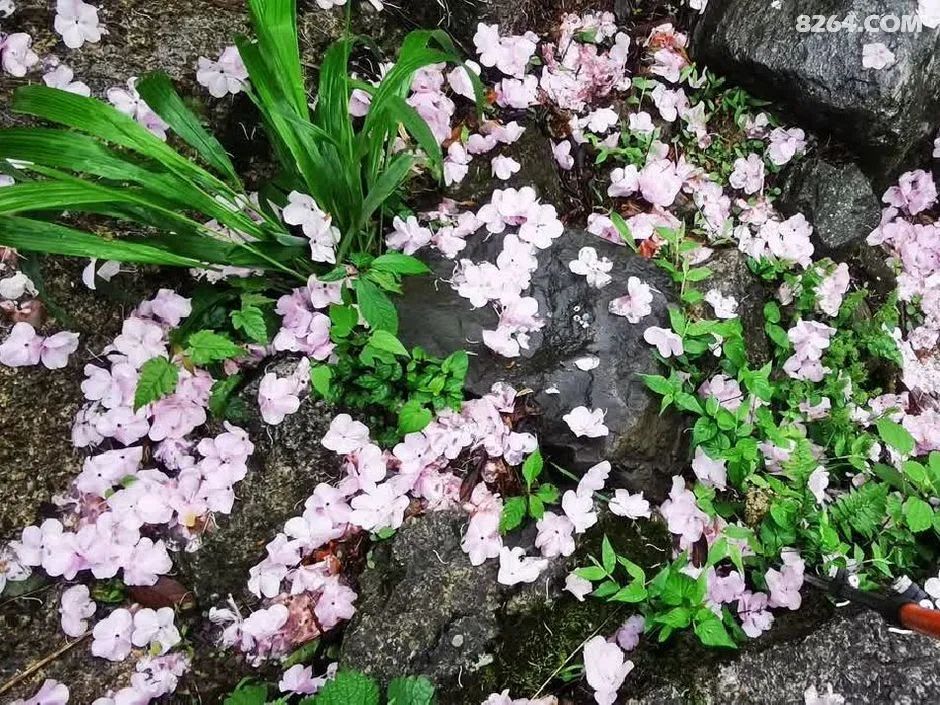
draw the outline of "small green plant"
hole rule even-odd
[[[325,683],[316,695],[304,698],[296,698],[280,697],[273,700],[268,699],[269,688],[266,684],[249,681],[243,681],[224,701],[224,705],[286,705],[290,702],[296,702],[300,705],[432,705],[436,704],[435,688],[429,680],[423,677],[397,677],[390,682],[383,697],[377,683],[371,678],[357,671],[345,670],[337,673],[335,677]]]
[[[544,514],[546,505],[558,504],[560,493],[556,485],[546,482],[538,482],[544,468],[544,461],[539,448],[532,453],[528,456],[522,466],[522,478],[524,484],[521,495],[507,498],[504,503],[499,526],[500,532],[504,534],[509,532],[520,526],[527,516],[536,520],[541,519]]]

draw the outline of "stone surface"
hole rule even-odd
[[[874,192],[868,179],[853,162],[839,162],[815,155],[794,164],[787,170],[779,206],[786,217],[801,212],[813,226],[813,239],[818,254],[829,253],[835,250],[863,242],[866,237],[880,223],[881,209],[879,199]]]
[[[531,336],[530,349],[514,360],[496,355],[481,343],[481,331],[496,327],[497,316],[489,306],[471,311],[469,302],[456,294],[443,280],[450,278],[454,263],[437,259],[432,265],[436,277],[411,278],[399,303],[402,339],[409,345],[418,345],[439,356],[462,347],[472,354],[467,386],[471,394],[484,395],[496,381],[504,380],[520,389],[530,389],[541,410],[540,427],[542,441],[564,465],[581,470],[606,458],[616,464],[626,485],[658,494],[665,494],[680,439],[674,417],[658,415],[658,406],[638,375],[661,371],[649,345],[642,340],[643,331],[651,325],[668,326],[666,306],[671,286],[663,272],[647,260],[583,231],[568,231],[549,248],[539,253],[539,264],[528,293],[539,301],[539,312],[547,321],[545,328]],[[635,325],[608,312],[608,302],[627,293],[627,279],[635,275],[655,288],[652,313]],[[590,287],[585,278],[571,273],[568,266],[584,245],[613,260],[612,282],[600,290]],[[561,417],[577,405],[606,410],[605,423],[612,431],[605,439],[576,438]],[[486,237],[482,233],[469,237],[468,248],[460,255],[473,261],[494,261],[502,246],[502,235]],[[575,359],[597,356],[600,364],[590,372],[575,368]],[[554,387],[558,394],[545,393]]]
[[[797,32],[797,15],[854,16],[859,24],[869,15],[894,16],[916,13],[916,2],[895,3],[888,0],[782,0],[772,5],[764,0],[735,0],[734,2],[710,2],[693,35],[692,50],[694,58],[764,98],[777,100],[808,126],[826,135],[831,134],[849,146],[863,162],[864,169],[876,177],[879,188],[913,159],[923,158],[928,139],[935,132],[940,94],[940,34],[936,29],[917,32],[875,33],[848,31]],[[896,64],[881,71],[862,67],[862,46],[868,42],[885,42],[897,57]]]
[[[834,692],[842,695],[847,705],[908,705],[937,702],[940,698],[940,675],[936,668],[940,647],[936,641],[914,634],[897,634],[890,632],[881,618],[870,612],[857,613],[847,612],[826,624],[824,628],[800,639],[774,645],[764,650],[744,652],[739,659],[720,665],[713,664],[694,670],[688,686],[665,685],[630,703],[637,705],[669,705],[693,702],[705,705],[761,705],[772,702],[782,705],[803,705],[805,689],[813,685],[822,694],[830,683]]]

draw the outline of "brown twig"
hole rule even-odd
[[[92,634],[90,630],[74,641],[67,643],[52,653],[33,664],[0,686],[0,695],[2,695],[10,690],[19,683],[32,675],[84,640]]]

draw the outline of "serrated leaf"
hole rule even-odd
[[[327,682],[312,701],[313,705],[379,705],[380,699],[379,689],[375,681],[361,673],[354,671],[343,671],[336,674],[335,678]]]
[[[237,330],[241,330],[248,339],[260,344],[266,344],[268,341],[268,334],[263,311],[255,305],[244,305],[241,309],[232,312],[230,316],[233,326]]]
[[[522,466],[522,473],[528,489],[531,489],[531,486],[541,473],[544,466],[544,462],[540,451],[537,447],[536,450],[527,457]]]
[[[879,435],[884,442],[892,448],[906,456],[912,453],[916,445],[915,439],[904,427],[886,418],[881,418],[876,421],[876,425]]]
[[[707,608],[702,608],[696,615],[694,621],[694,631],[704,645],[709,646],[719,646],[732,648],[736,648],[736,645],[728,633],[724,625],[718,617]]]
[[[398,325],[398,318],[394,305],[387,295],[376,284],[360,276],[355,282],[354,287],[360,311],[365,319],[373,329],[384,330],[397,335]]]
[[[533,494],[528,496],[528,512],[531,517],[537,520],[541,519],[544,515],[545,509],[543,502],[538,496]]]
[[[646,599],[648,595],[647,587],[639,580],[634,580],[609,598],[609,601],[629,603],[637,603]]]
[[[186,354],[194,364],[199,366],[236,357],[242,353],[242,348],[237,345],[226,336],[211,330],[201,330],[189,336]]]
[[[392,680],[389,684],[387,691],[387,697],[388,705],[432,705],[435,700],[435,687],[427,678],[423,677],[409,676],[411,677],[399,677]]]
[[[146,405],[172,393],[176,388],[179,377],[179,368],[164,357],[154,357],[144,363],[140,370],[139,378],[134,397],[134,407],[135,411]]]
[[[906,524],[913,532],[918,533],[925,531],[933,526],[934,511],[928,503],[917,497],[910,497],[904,502],[903,509]]]
[[[553,504],[557,502],[560,496],[560,492],[554,484],[548,483],[541,483],[538,487],[535,493],[544,504]]]
[[[512,497],[507,500],[504,503],[499,526],[500,533],[504,534],[509,532],[516,528],[521,524],[527,513],[527,501],[525,497]]]
[[[359,319],[358,311],[351,306],[331,304],[329,308],[329,315],[331,322],[331,327],[330,332],[332,340],[337,340],[348,337],[357,324]]]
[[[208,403],[209,409],[213,417],[220,420],[225,418],[231,395],[237,387],[241,380],[241,375],[237,374],[226,378],[220,379],[215,381],[212,387]]]

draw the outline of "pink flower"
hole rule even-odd
[[[72,586],[63,592],[60,602],[61,625],[63,631],[69,636],[76,638],[84,634],[88,626],[87,620],[95,614],[96,608],[95,602],[90,599],[90,593],[88,587],[80,584]]]
[[[39,62],[39,57],[31,48],[32,40],[29,34],[18,32],[7,35],[0,43],[0,64],[4,70],[12,76],[18,78],[24,77],[29,70]]]
[[[685,482],[680,476],[675,476],[668,499],[664,501],[660,508],[660,512],[667,522],[667,527],[671,533],[678,535],[680,539],[680,546],[688,547],[698,541],[709,521],[708,517],[697,505],[695,495],[685,488]]]
[[[766,594],[759,592],[753,592],[746,591],[738,598],[738,615],[742,622],[742,629],[748,637],[755,638],[765,631],[769,630],[774,620],[773,614],[768,609],[768,599]]]
[[[57,12],[54,22],[55,31],[62,37],[65,45],[71,49],[79,48],[87,41],[94,44],[100,41],[102,30],[99,25],[98,9],[94,6],[79,0],[57,0]]]
[[[538,103],[538,81],[535,76],[529,75],[523,79],[505,78],[496,85],[496,102],[501,107],[523,110]]]
[[[775,257],[786,262],[796,263],[805,268],[811,265],[811,259],[814,249],[810,239],[813,229],[802,214],[799,213],[782,222],[768,221],[761,227],[759,236],[764,239],[771,254]]]
[[[572,534],[575,527],[567,517],[558,515],[552,512],[546,511],[537,523],[538,534],[535,541],[535,545],[541,552],[544,557],[549,558],[560,556],[569,556],[574,552],[575,544]]]
[[[61,369],[67,365],[69,356],[78,349],[79,334],[71,332],[63,331],[43,339],[40,356],[43,364],[47,369]]]
[[[616,515],[626,517],[632,519],[649,518],[651,515],[649,502],[643,496],[643,491],[636,494],[630,494],[626,489],[616,489],[614,495],[608,505],[609,510]]]
[[[113,341],[113,348],[127,357],[129,363],[138,369],[147,361],[155,357],[167,357],[166,342],[164,338],[164,330],[156,323],[132,315],[123,322],[122,331]]]
[[[278,684],[280,692],[285,693],[291,693],[301,695],[309,695],[314,694],[325,684],[326,679],[313,676],[313,667],[296,664],[286,670],[283,674]]]
[[[117,406],[98,417],[94,425],[95,431],[105,438],[113,438],[124,445],[129,445],[139,440],[148,434],[150,430],[150,425],[148,421],[148,413],[146,407],[134,412],[130,406]]]
[[[10,367],[32,366],[40,363],[43,342],[43,338],[37,334],[33,326],[25,322],[18,322],[13,327],[8,337],[0,346],[0,363]]]
[[[161,539],[154,543],[149,537],[143,537],[137,543],[124,567],[124,582],[128,585],[155,585],[160,575],[170,574],[173,565],[166,549],[165,542]]]
[[[583,120],[583,126],[587,128],[590,132],[600,135],[605,133],[617,124],[619,120],[619,116],[616,111],[609,107],[593,110]]]
[[[732,187],[743,191],[747,194],[754,194],[762,191],[764,186],[765,170],[763,160],[757,154],[751,153],[745,158],[738,158],[734,163],[734,169],[729,178],[729,182]]]
[[[649,344],[655,346],[662,357],[667,358],[674,356],[678,357],[684,354],[684,349],[682,339],[676,334],[669,330],[655,326],[650,326],[644,332],[644,340]]]
[[[244,620],[242,627],[243,632],[253,640],[263,640],[274,636],[287,622],[290,615],[288,607],[282,604],[274,604],[269,607],[255,611]]]
[[[613,170],[610,175],[611,183],[606,194],[612,198],[629,196],[636,192],[639,188],[639,174],[636,166],[631,164],[626,167],[619,167]]]
[[[386,236],[386,245],[391,249],[402,251],[405,254],[410,255],[431,242],[432,234],[430,230],[420,226],[416,217],[412,215],[405,220],[397,216],[393,219],[393,231]]]
[[[11,702],[10,705],[67,705],[69,698],[69,690],[67,686],[53,679],[46,679],[43,683],[38,691],[31,697],[26,700],[19,699]]]
[[[574,573],[570,573],[566,579],[565,590],[571,593],[578,601],[583,602],[586,595],[593,591],[593,586],[590,580],[582,578]]]
[[[609,312],[615,315],[625,317],[631,323],[637,323],[644,317],[651,313],[653,297],[650,286],[636,277],[630,276],[627,284],[628,294],[611,300],[608,305]]]
[[[650,114],[644,111],[629,114],[628,125],[630,132],[643,135],[652,134],[655,128],[652,121]]]
[[[621,627],[615,632],[614,638],[618,646],[625,651],[632,651],[639,643],[640,638],[645,630],[645,618],[641,615],[633,615],[627,619]]]
[[[768,605],[772,607],[786,607],[792,610],[798,610],[801,604],[800,590],[804,581],[804,562],[795,551],[785,551],[781,554],[784,564],[780,571],[771,568],[766,571],[765,578],[770,594]]]
[[[683,184],[683,178],[678,174],[675,163],[668,159],[657,159],[647,164],[638,174],[638,187],[643,198],[651,204],[661,206],[665,208],[672,205]]]
[[[368,531],[374,531],[385,528],[397,529],[404,522],[404,514],[410,503],[409,499],[393,480],[389,480],[354,497],[350,503],[353,511],[350,517],[350,522]]]
[[[902,174],[897,185],[888,189],[883,196],[883,202],[896,208],[907,210],[911,215],[915,215],[929,208],[936,203],[938,195],[936,186],[931,173],[921,170],[916,170]]]
[[[579,534],[584,532],[593,525],[597,523],[597,515],[594,509],[593,496],[591,492],[579,493],[572,490],[567,490],[562,497],[562,508],[573,527],[574,532]]]
[[[462,96],[472,101],[476,100],[475,94],[469,71],[472,71],[475,75],[479,76],[481,72],[481,66],[474,61],[468,60],[462,65],[456,67],[448,73],[447,78],[448,83],[455,94]]]
[[[538,36],[531,32],[527,32],[523,35],[500,37],[498,25],[488,25],[480,23],[473,38],[474,45],[480,58],[480,63],[486,67],[495,67],[506,75],[521,78],[524,74],[529,61],[535,52],[538,42]]]
[[[707,572],[708,594],[708,600],[716,605],[735,602],[745,593],[746,588],[743,576],[738,571],[733,570],[723,577],[718,576],[714,568],[709,568]]]
[[[577,260],[573,260],[569,264],[570,271],[586,278],[589,286],[600,289],[610,283],[611,277],[608,273],[613,268],[613,264],[607,257],[599,258],[594,247],[582,247],[579,251]]]
[[[599,409],[591,410],[583,406],[578,406],[563,416],[563,419],[573,433],[579,437],[597,438],[609,435],[609,428],[603,423],[606,411]]]
[[[466,553],[472,565],[476,566],[481,565],[488,559],[498,557],[502,546],[502,542],[499,532],[499,514],[487,511],[474,513],[471,518],[465,535],[461,544],[462,549]]]
[[[43,76],[43,81],[47,86],[87,97],[89,97],[91,92],[89,87],[84,83],[80,81],[73,81],[74,77],[74,73],[72,69],[64,64],[60,64],[53,69],[47,72]]]
[[[447,155],[444,161],[444,168],[443,172],[445,185],[449,186],[463,181],[469,170],[469,165],[472,159],[468,154],[466,148],[459,142],[453,142],[448,149]]]
[[[616,643],[610,643],[602,636],[598,635],[590,639],[584,646],[583,653],[586,681],[594,691],[595,701],[600,705],[613,705],[617,698],[617,694],[627,676],[633,668],[633,662],[624,659],[624,653]]]
[[[713,487],[721,491],[726,490],[727,476],[727,468],[724,460],[714,460],[707,455],[701,446],[696,448],[694,458],[692,464],[692,468],[697,478],[706,486]]]
[[[895,55],[884,43],[876,42],[863,44],[862,61],[863,68],[881,70],[889,67],[895,63]]]
[[[297,373],[287,377],[279,378],[276,373],[270,372],[263,377],[259,386],[258,397],[259,408],[263,419],[267,424],[276,425],[281,423],[287,415],[295,413],[300,407],[299,395],[306,386],[306,380],[298,378]],[[309,369],[309,363],[305,365],[298,365],[298,371],[302,368]]]
[[[353,603],[357,598],[357,593],[347,586],[342,584],[337,576],[331,576],[327,580],[314,609],[318,621],[324,630],[331,629],[341,622],[352,618],[356,611]]]
[[[118,608],[107,617],[96,624],[93,631],[93,640],[91,649],[92,655],[112,661],[123,661],[130,653],[133,648],[131,638],[133,631],[133,617],[127,609]]]
[[[160,289],[153,299],[142,302],[135,311],[136,316],[150,318],[157,318],[168,327],[176,327],[192,313],[191,299],[183,297],[170,289]]]
[[[825,491],[829,484],[830,479],[829,474],[823,466],[819,466],[810,474],[807,483],[808,488],[815,498],[818,504],[822,505],[829,501]]]
[[[525,557],[525,549],[519,547],[513,548],[501,547],[499,554],[499,566],[497,581],[501,584],[510,586],[520,583],[531,583],[538,579],[539,575],[548,567],[548,560],[544,558]]]
[[[847,263],[840,263],[834,270],[821,281],[816,290],[817,304],[823,312],[831,316],[837,316],[844,296],[850,285],[850,275]]]
[[[767,150],[767,155],[771,162],[778,166],[782,166],[787,163],[795,156],[804,152],[807,144],[804,131],[799,128],[786,129],[778,127],[773,129],[770,134],[770,143]]]
[[[136,89],[137,78],[133,77],[127,80],[127,89],[119,88],[112,88],[107,91],[107,99],[117,110],[134,119],[146,129],[162,140],[166,140],[166,133],[169,127],[149,106],[140,96]]]
[[[158,655],[163,654],[180,642],[181,636],[174,624],[174,610],[169,607],[164,607],[157,610],[146,608],[139,609],[133,616],[133,631],[130,639],[134,645],[140,647],[147,647]]]
[[[567,171],[571,170],[574,166],[574,159],[571,153],[572,146],[570,140],[564,140],[556,144],[554,142],[552,145],[553,158],[562,170]]]
[[[698,394],[705,399],[714,398],[723,407],[734,413],[740,407],[744,395],[739,383],[735,380],[719,373],[705,382],[698,388]]]
[[[216,98],[222,98],[229,94],[234,95],[241,92],[248,77],[248,73],[236,46],[228,46],[215,62],[201,55],[198,60],[197,82],[208,89],[210,94]]]
[[[369,428],[360,422],[353,420],[349,414],[338,414],[331,422],[328,432],[321,441],[322,445],[340,455],[347,455],[358,451],[369,443]]]
[[[588,469],[579,481],[576,491],[579,496],[589,496],[596,492],[600,492],[604,487],[611,470],[611,465],[609,461],[603,461]]]
[[[501,155],[492,158],[491,165],[492,175],[501,180],[508,180],[515,174],[519,172],[521,168],[521,164],[513,158]]]

